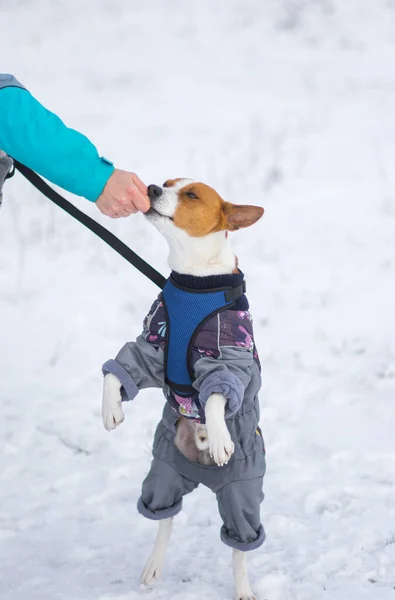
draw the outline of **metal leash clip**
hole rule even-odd
[[[0,206],[1,208],[3,195],[2,193],[3,187],[5,180],[13,176],[15,172],[15,168],[13,160],[7,155],[4,151],[0,150]]]

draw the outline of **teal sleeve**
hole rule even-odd
[[[68,191],[92,201],[97,200],[114,169],[112,163],[99,155],[94,145],[82,134],[66,126],[61,119],[41,105],[27,90],[17,87],[0,87],[0,148],[12,157],[57,185]]]

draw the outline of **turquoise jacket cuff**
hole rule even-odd
[[[101,194],[109,178],[114,171],[114,164],[104,157],[100,157],[96,163],[93,173],[90,180],[87,185],[85,183],[85,193],[78,195],[82,195],[91,202],[95,202]]]

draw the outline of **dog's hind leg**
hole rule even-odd
[[[195,443],[197,448],[198,462],[203,465],[207,466],[211,466],[215,465],[215,461],[211,458],[209,450],[209,442],[206,425],[196,424],[195,429]]]
[[[236,600],[257,600],[254,594],[251,589],[248,577],[246,559],[246,553],[236,549],[233,549],[233,568],[234,578],[236,590]]]
[[[141,576],[141,580],[143,584],[148,584],[160,577],[165,556],[172,529],[172,525],[173,519],[171,518],[160,520],[157,536],[154,547],[147,561]]]

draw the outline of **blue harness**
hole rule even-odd
[[[192,385],[194,377],[190,362],[192,344],[200,326],[216,314],[222,311],[233,307],[237,299],[244,295],[246,289],[245,280],[237,288],[227,287],[200,290],[182,287],[170,276],[163,290],[162,294],[167,320],[167,329],[165,353],[165,379],[171,390],[178,395],[185,397],[189,396],[196,392]]]

